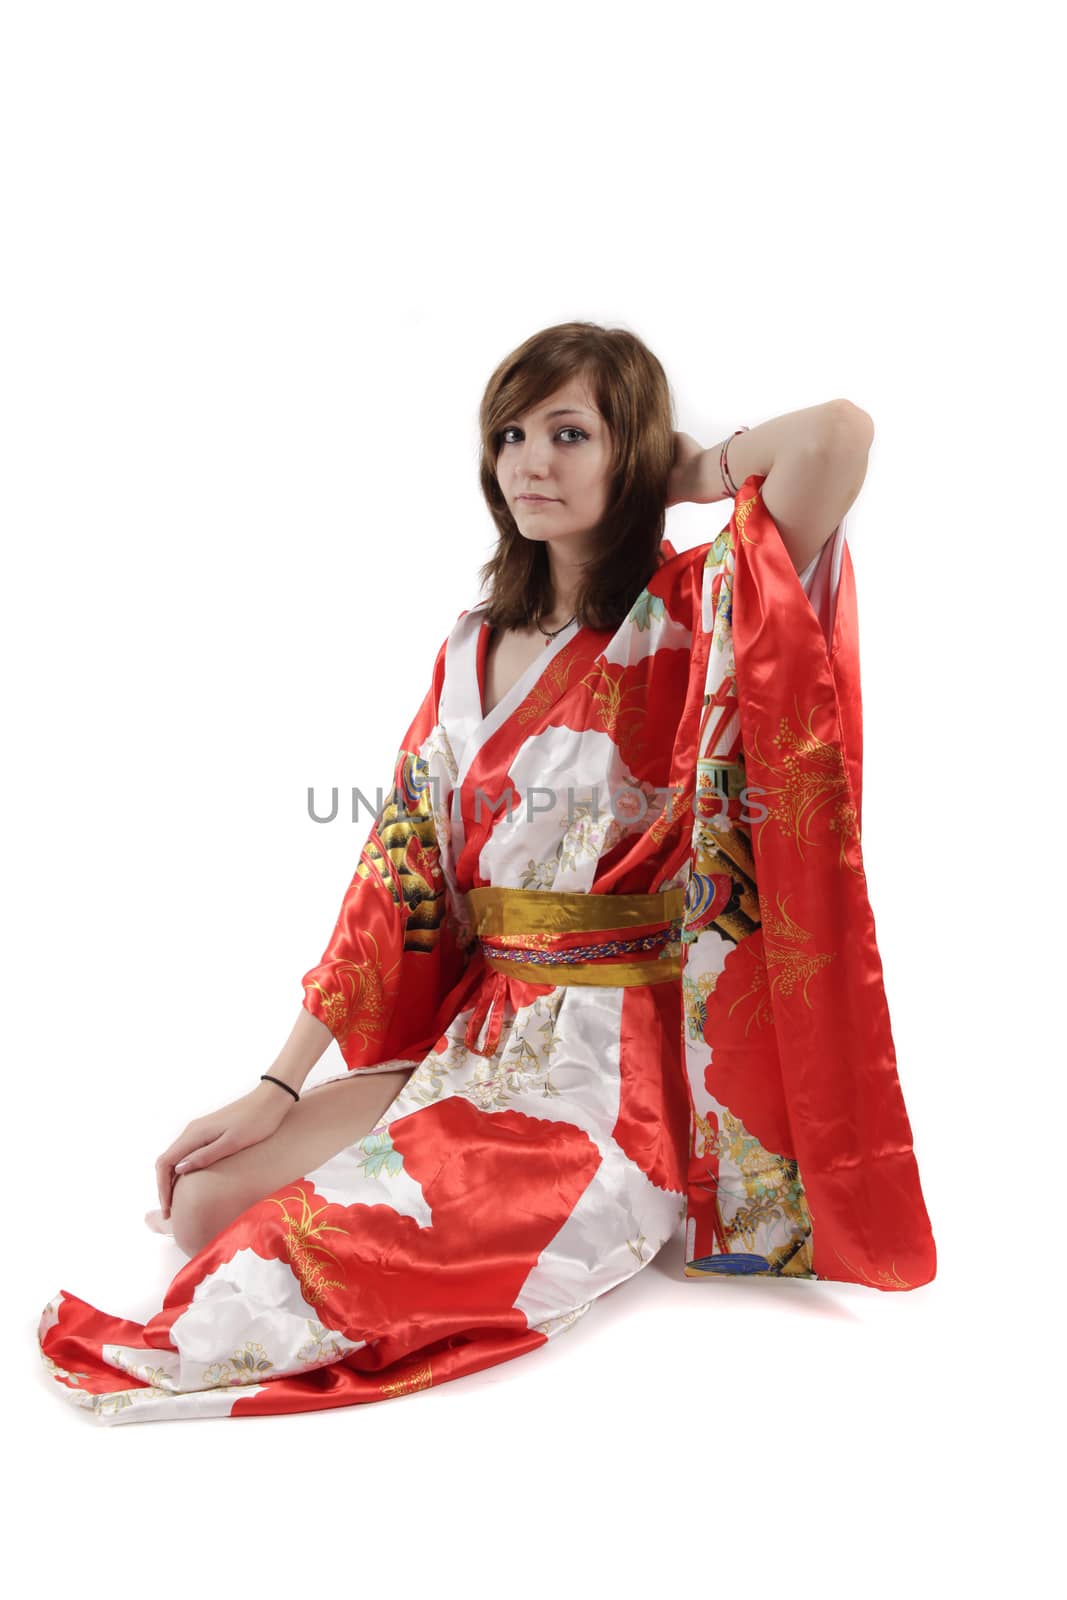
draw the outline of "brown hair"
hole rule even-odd
[[[484,614],[490,625],[503,628],[529,626],[548,614],[553,602],[547,553],[543,542],[523,538],[497,481],[496,464],[506,423],[545,400],[570,379],[584,379],[609,429],[612,449],[611,484],[606,511],[595,531],[594,552],[574,604],[579,625],[613,630],[619,626],[662,558],[659,549],[665,525],[667,485],[674,454],[672,394],[661,363],[637,336],[621,328],[606,328],[590,322],[567,322],[534,334],[501,361],[487,384],[479,412],[481,440],[480,486],[499,535],[495,554],[480,568],[480,580],[490,591]]]

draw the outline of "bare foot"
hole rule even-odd
[[[164,1220],[161,1209],[155,1209],[146,1213],[144,1219],[146,1224],[151,1230],[162,1234],[173,1235],[172,1221],[169,1217]]]

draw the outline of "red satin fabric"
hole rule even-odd
[[[846,545],[831,636],[827,641],[759,492],[763,478],[753,477],[738,492],[744,533],[736,540],[732,622],[740,725],[747,781],[769,813],[751,826],[761,926],[731,952],[706,1008],[705,1039],[712,1051],[706,1086],[767,1150],[795,1161],[811,1221],[812,1270],[819,1276],[853,1281],[886,1290],[915,1288],[936,1275],[936,1251],[913,1150],[912,1132],[900,1088],[880,960],[860,850],[861,712],[855,585]],[[692,1163],[690,1205],[698,1220],[697,1256],[722,1247],[716,1208],[717,1162],[714,1148]]]

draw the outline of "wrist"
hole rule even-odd
[[[723,441],[720,441],[703,452],[696,462],[696,493],[692,496],[696,503],[705,504],[723,500],[731,497],[723,481],[720,469],[720,457]]]
[[[298,1102],[295,1097],[300,1093],[299,1086],[288,1081],[282,1073],[273,1072],[270,1079],[262,1078],[258,1081],[251,1092],[257,1099],[274,1102],[281,1101],[294,1105]],[[281,1087],[286,1084],[286,1088]],[[293,1092],[289,1093],[290,1088]]]

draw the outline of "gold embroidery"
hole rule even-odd
[[[891,1262],[889,1271],[879,1270],[873,1278],[851,1262],[835,1246],[835,1253],[854,1277],[855,1281],[861,1281],[871,1286],[892,1289],[909,1289],[915,1286],[903,1279],[896,1270],[895,1261]]]
[[[407,1375],[381,1384],[381,1397],[392,1397],[427,1388],[432,1386],[432,1369],[430,1361],[426,1360]]]
[[[802,941],[810,940],[811,934],[802,928],[787,912],[786,904],[790,896],[783,897],[779,894],[776,898],[778,916],[771,912],[761,896],[760,901],[764,956],[770,975],[770,988],[785,997],[790,997],[799,983],[803,984],[802,998],[809,1009],[811,1005],[807,990],[811,979],[833,959],[833,952],[817,952],[801,949]]]
[[[735,503],[735,515],[734,519],[742,542],[755,546],[759,541],[747,536],[745,529],[753,508],[756,504],[758,496],[755,495],[748,500],[740,503]]]
[[[673,783],[669,789],[666,803],[654,822],[649,826],[647,832],[650,840],[657,847],[662,844],[672,831],[684,823],[687,814],[692,817],[692,807],[695,794],[695,787],[683,789]]]
[[[608,734],[619,747],[622,754],[632,754],[644,747],[643,727],[647,709],[647,681],[634,681],[624,692],[622,675],[613,678],[602,663],[598,664],[578,682],[591,690],[590,714],[595,720],[589,725]],[[629,733],[625,735],[620,725],[623,716],[633,720]],[[626,698],[634,702],[624,707],[623,703]]]
[[[788,999],[801,983],[803,1003],[812,1008],[807,990],[811,979],[833,959],[833,954],[802,949],[803,943],[812,937],[787,913],[785,900],[779,895],[777,899],[778,916],[771,911],[760,897],[760,922],[763,934],[762,948],[753,947],[753,969],[749,988],[730,1005],[730,1015],[746,1001],[755,1001],[745,1027],[746,1036],[753,1025],[760,1027],[774,1026],[772,994]]]
[[[563,663],[558,655],[542,673],[535,686],[516,713],[517,722],[524,724],[541,717],[567,687],[567,681],[575,664],[574,657]]]
[[[305,986],[315,990],[320,997],[323,1018],[339,1044],[344,1044],[352,1034],[359,1035],[359,1048],[364,1048],[371,1039],[378,1037],[386,1016],[385,986],[400,966],[399,959],[389,970],[383,970],[377,941],[370,929],[361,929],[361,936],[369,940],[374,947],[374,957],[363,962],[341,961],[331,964],[342,986],[337,990],[327,990],[315,979]]]
[[[322,1223],[315,1227],[311,1226],[315,1218],[327,1208],[325,1203],[313,1213],[306,1193],[301,1190],[294,1196],[286,1196],[299,1200],[302,1208],[300,1216],[294,1219],[286,1210],[284,1202],[273,1196],[266,1197],[280,1207],[286,1220],[285,1242],[291,1264],[301,1283],[305,1299],[313,1305],[324,1299],[328,1289],[348,1287],[345,1279],[331,1280],[324,1277],[319,1263],[313,1259],[313,1251],[325,1255],[336,1261],[337,1257],[323,1245],[310,1242],[326,1231],[335,1231],[347,1234],[348,1230],[338,1226]]]
[[[760,895],[760,921],[763,926],[763,957],[771,973],[771,988],[788,998],[797,985],[803,982],[803,1002],[811,1009],[811,1001],[808,997],[808,983],[833,960],[833,950],[801,950],[801,941],[811,938],[811,934],[790,916],[784,906],[791,896],[776,895],[777,915],[769,910],[764,898]]]
[[[533,932],[526,934],[517,934],[508,937],[509,948],[546,950],[552,947],[558,935],[548,932]]]
[[[774,787],[765,784],[762,773],[758,797],[769,811],[768,822],[773,819],[786,837],[791,838],[803,860],[803,845],[815,845],[823,842],[809,837],[806,830],[818,812],[828,805],[833,807],[826,825],[829,832],[839,835],[838,863],[859,874],[863,871],[858,864],[860,840],[855,808],[850,798],[843,754],[839,746],[820,739],[812,730],[812,721],[823,706],[812,706],[805,722],[795,701],[797,732],[783,716],[773,743],[787,753],[778,766],[759,753],[758,729],[753,737],[751,759],[780,782]],[[845,848],[854,841],[855,851]]]

